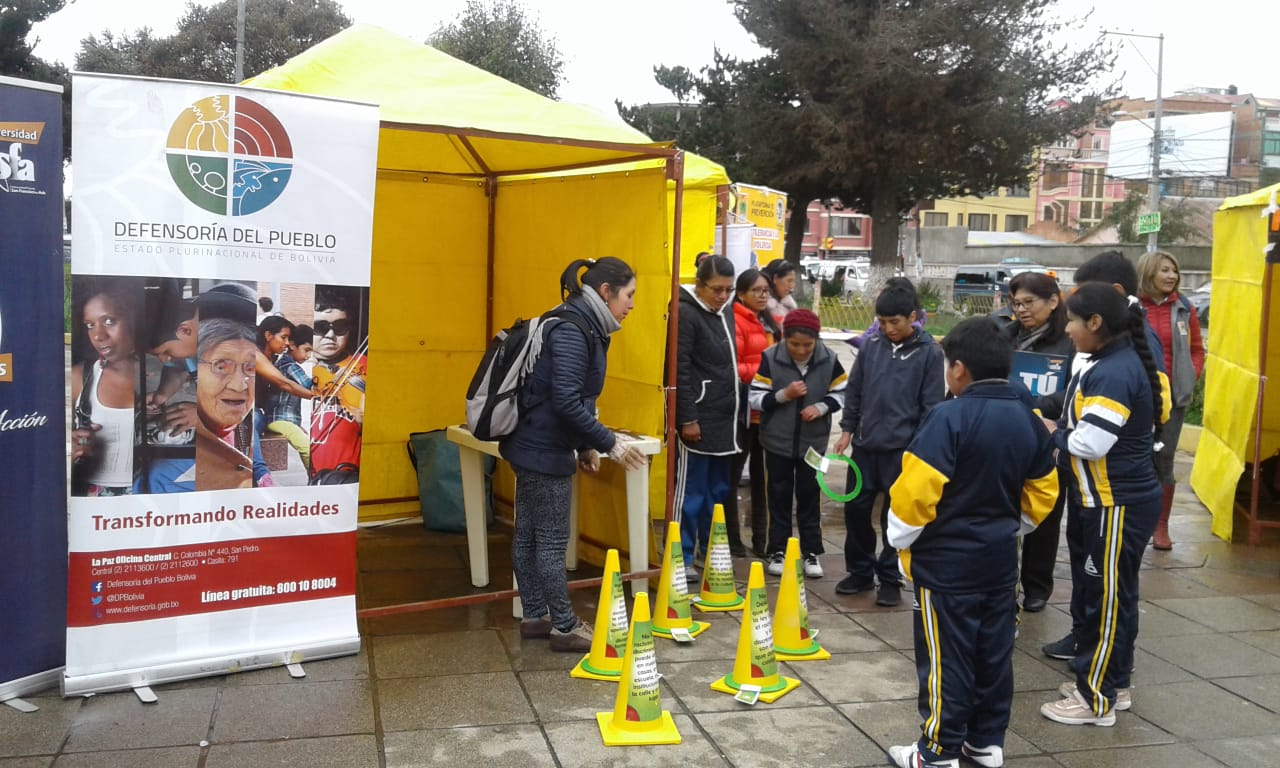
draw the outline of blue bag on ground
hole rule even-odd
[[[416,470],[419,488],[419,496],[424,525],[427,529],[445,532],[464,532],[466,527],[459,447],[447,440],[445,429],[411,433],[407,445],[409,457]],[[494,520],[492,497],[492,476],[496,466],[496,458],[485,455],[483,470],[483,497],[486,513],[486,523],[491,525]]]

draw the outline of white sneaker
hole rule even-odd
[[[1095,714],[1090,706],[1082,697],[1078,691],[1073,691],[1072,695],[1055,702],[1045,703],[1041,708],[1041,714],[1050,720],[1069,725],[1084,725],[1089,724],[1106,727],[1113,726],[1116,720],[1115,712],[1112,710],[1101,716]]]
[[[778,552],[769,555],[769,560],[766,566],[766,572],[772,576],[782,576],[784,569],[785,557],[784,553]]]
[[[983,768],[1001,768],[1003,764],[1003,749],[999,746],[977,747],[965,741],[962,745],[962,755]]]
[[[904,746],[891,746],[888,751],[891,761],[900,768],[959,768],[959,760],[955,758],[947,760],[936,760],[930,761],[919,752],[917,743]]]
[[[821,579],[825,575],[817,555],[811,555],[804,557],[803,563],[803,571],[806,578],[813,579]]]
[[[1122,688],[1116,690],[1116,700],[1114,704],[1113,709],[1117,711],[1126,711],[1130,709],[1132,705],[1132,688]],[[1061,684],[1058,690],[1059,694],[1064,697],[1069,697],[1076,693],[1077,689],[1076,683],[1072,681],[1068,681]]]

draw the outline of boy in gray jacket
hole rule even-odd
[[[830,434],[832,414],[842,408],[847,377],[840,361],[819,339],[820,319],[810,310],[798,309],[790,311],[783,322],[783,340],[765,350],[748,396],[753,410],[761,411],[760,440],[764,448],[770,523],[767,544],[769,574],[779,576],[783,574],[785,545],[792,532],[792,498],[806,577],[819,579],[824,575],[817,556],[824,552],[820,527],[820,501],[816,473],[803,460],[810,449],[823,454]]]

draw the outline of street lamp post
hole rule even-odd
[[[1156,90],[1151,151],[1151,170],[1148,193],[1148,209],[1150,213],[1158,213],[1160,200],[1160,162],[1163,145],[1161,129],[1162,109],[1162,90],[1163,34],[1151,35],[1113,31],[1104,31],[1105,34],[1118,36],[1158,40],[1158,54],[1156,72]],[[1158,230],[1148,234],[1147,251],[1152,252],[1158,249]]]
[[[244,38],[245,16],[245,0],[237,0],[236,29],[236,40],[234,67],[234,83],[241,83],[244,79]]]

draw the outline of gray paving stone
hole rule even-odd
[[[370,640],[366,638],[362,643],[359,653],[328,659],[308,660],[301,663],[306,676],[302,679],[308,682],[326,682],[342,680],[367,679],[369,675],[369,662],[368,649]],[[224,685],[231,687],[246,685],[277,684],[287,683],[294,680],[284,665],[270,668],[225,676]]]
[[[1280,594],[1271,594],[1242,595],[1245,599],[1271,608],[1276,610],[1280,610]]]
[[[1234,633],[1230,637],[1232,637],[1259,649],[1275,655],[1280,655],[1280,630]]]
[[[314,768],[318,766],[341,766],[345,768],[379,768],[378,744],[372,734],[317,738],[289,739],[269,741],[251,741],[211,745],[204,768],[241,768],[248,765],[257,768]]]
[[[100,694],[87,699],[77,713],[63,752],[71,752],[140,749],[152,747],[194,745],[207,738],[219,689],[213,687],[168,692],[154,704],[142,704],[132,692]]]
[[[49,756],[35,757],[0,758],[0,768],[49,768],[54,760],[54,756],[50,755]]]
[[[507,653],[496,630],[468,630],[468,631],[415,635],[382,636],[371,639],[374,669],[379,679],[466,674],[480,672],[497,672],[511,669]]]
[[[1139,647],[1135,649],[1134,666],[1131,683],[1137,687],[1139,692],[1146,687],[1159,684],[1175,682],[1184,682],[1194,679],[1194,675],[1181,667],[1161,659]]]
[[[817,665],[795,665],[795,669],[814,690],[830,703],[843,703],[905,699],[915,700],[917,693],[917,681],[914,663],[900,652],[871,652],[873,653],[834,654],[831,660]]]
[[[561,670],[566,672],[574,667],[582,654],[553,652],[547,639],[537,638],[528,639],[520,637],[518,628],[499,631],[499,635],[506,649],[510,668],[518,671],[529,670]]]
[[[1047,695],[1042,692],[1015,693],[1012,709],[1011,729],[1039,750],[1052,755],[1087,749],[1105,749],[1174,743],[1173,736],[1134,714],[1136,710],[1118,715],[1116,724],[1112,727],[1078,726],[1064,725],[1044,718],[1040,713],[1041,704],[1057,699],[1056,694]]]
[[[830,614],[810,614],[810,628],[818,630],[817,642],[831,653],[856,653],[895,650],[891,646],[856,622],[851,615],[838,613]]]
[[[55,754],[66,738],[84,699],[64,699],[57,697],[42,696],[38,697],[26,697],[27,701],[39,707],[39,711],[32,713],[22,713],[8,706],[0,705],[0,756],[10,756]]]
[[[660,664],[659,668],[664,676],[663,681],[670,689],[686,712],[694,714],[743,710],[748,706],[734,700],[731,695],[711,690],[710,684],[733,670],[732,661],[721,662],[687,662],[672,664]],[[803,682],[803,676],[797,672],[805,665],[798,664],[793,666],[784,663],[779,665],[779,674],[802,680],[802,684],[772,704],[757,704],[755,708],[787,708],[816,706],[823,703],[816,693]],[[666,707],[675,712],[675,701]],[[665,703],[666,687],[663,693]]]
[[[372,685],[369,680],[355,680],[324,682],[305,682],[300,680],[278,685],[259,685],[228,688],[223,691],[215,718],[212,743],[220,743],[287,738],[301,738],[374,732],[374,721],[371,697]]]
[[[673,715],[673,719],[683,742],[678,745],[605,747],[596,721],[580,721],[549,724],[545,730],[561,768],[599,768],[604,765],[613,768],[646,768],[685,765],[701,768],[729,768],[730,764],[720,754],[718,750],[695,725],[690,717],[683,715]]]
[[[1135,702],[1130,714],[1137,714],[1157,727],[1183,740],[1199,740],[1268,735],[1280,731],[1280,716],[1265,710],[1243,698],[1203,680],[1154,686]]]
[[[1206,626],[1217,632],[1229,632],[1280,629],[1280,611],[1250,601],[1240,597],[1223,596],[1192,599],[1169,599],[1152,601],[1159,606]]]
[[[1170,610],[1161,604],[1144,600],[1139,603],[1139,634],[1149,637],[1156,637],[1213,633],[1214,629]]]
[[[1040,647],[1047,643],[1056,641],[1071,630],[1071,620],[1066,606],[1050,605],[1046,610],[1034,614],[1022,613],[1018,629],[1018,637],[1014,645],[1024,648],[1029,652],[1039,652]]]
[[[1050,757],[1037,757],[1009,758],[1006,751],[1006,760],[1004,764],[1004,768],[1061,768],[1061,764]]]
[[[792,709],[757,710],[750,711],[698,715],[698,721],[734,766],[783,767],[789,768],[884,765],[886,757],[884,752],[837,711],[827,706]]]
[[[1280,749],[1280,735],[1267,735],[1254,737],[1217,740],[1202,740],[1195,742],[1197,748],[1232,768],[1253,768],[1274,764],[1276,760],[1275,756]]]
[[[1066,768],[1129,768],[1136,765],[1173,766],[1180,768],[1221,768],[1223,764],[1188,745],[1176,744],[1116,750],[1090,750],[1078,752],[1056,754],[1057,761]]]
[[[401,678],[379,681],[376,686],[382,727],[384,732],[481,725],[491,725],[534,722],[534,714],[513,672],[509,672],[418,678]]]
[[[1280,674],[1254,676],[1234,678],[1221,678],[1213,681],[1218,685],[1256,704],[1273,712],[1280,712]]]
[[[494,768],[553,768],[556,764],[549,745],[541,730],[536,725],[500,725],[496,726],[469,727],[388,733],[385,737],[386,768],[435,768],[439,766],[471,764]]]
[[[1224,561],[1210,559],[1210,567],[1185,570],[1183,575],[1192,580],[1228,595],[1242,595],[1280,592],[1280,584],[1275,577],[1275,563],[1256,564],[1251,572],[1242,572],[1238,558],[1231,558]],[[1231,566],[1232,570],[1212,566],[1219,564]]]
[[[914,642],[911,615],[898,612],[887,612],[883,613],[865,613],[849,614],[850,618],[890,648],[900,650],[912,650]]]
[[[679,643],[661,638],[655,638],[655,649],[660,669],[666,664],[696,661],[728,662],[730,666],[736,655],[740,629],[740,624],[737,618],[738,614],[728,613],[702,613],[695,611],[693,618],[710,624],[710,628],[689,643]]]
[[[85,753],[65,754],[57,759],[57,766],[69,768],[198,768],[201,750],[198,746],[152,749],[84,752]],[[254,765],[265,765],[260,762]]]
[[[1280,673],[1280,658],[1225,634],[1154,638],[1148,639],[1139,634],[1137,645],[1155,656],[1179,666],[1197,676],[1209,678]]]
[[[1030,652],[1016,648],[1013,655],[1014,669],[1014,691],[1046,691],[1055,690],[1064,681],[1071,677],[1065,662],[1048,658],[1038,651]]]
[[[1167,599],[1211,597],[1223,596],[1221,593],[1203,584],[1187,578],[1177,571],[1154,569],[1142,570],[1140,581],[1140,591],[1142,599],[1156,601]]]

